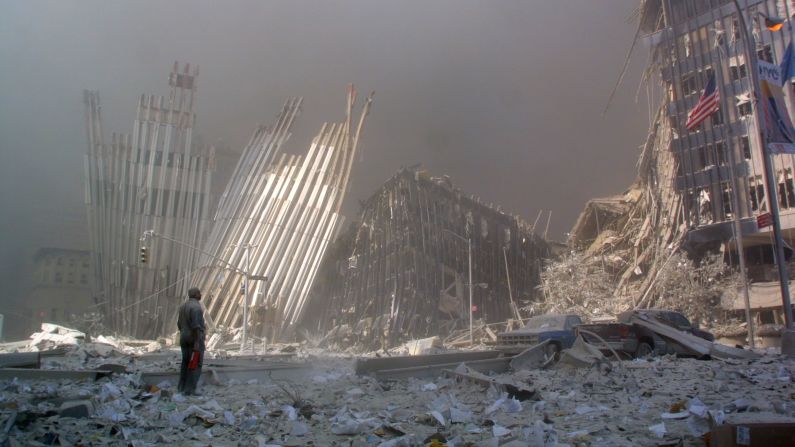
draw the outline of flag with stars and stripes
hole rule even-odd
[[[720,97],[718,89],[716,87],[715,74],[711,73],[704,91],[693,109],[689,112],[687,121],[685,125],[688,130],[692,130],[698,126],[710,116],[718,110],[720,105]]]

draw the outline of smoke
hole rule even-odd
[[[381,2],[367,1],[264,2],[158,1],[112,2],[92,1],[4,2],[0,16],[0,128],[0,206],[0,276],[6,288],[0,308],[20,293],[20,277],[32,249],[43,246],[85,248],[82,159],[86,143],[81,89],[98,89],[102,97],[105,134],[130,131],[139,93],[167,93],[167,73],[175,59],[200,65],[197,131],[204,141],[240,150],[257,123],[270,123],[289,94],[305,96],[304,112],[287,150],[303,151],[323,121],[337,121],[344,115],[345,84],[354,81],[362,91],[376,90],[375,102],[361,141],[361,160],[354,166],[352,186],[344,211],[350,219],[358,212],[358,199],[364,199],[400,167],[421,163],[435,175],[447,174],[465,191],[532,221],[539,209],[553,210],[550,237],[563,238],[588,198],[621,192],[632,181],[637,153],[647,129],[646,105],[633,102],[644,54],[635,58],[630,73],[606,117],[600,115],[635,31],[625,20],[638,1],[595,2],[591,0],[482,2],[460,0]]]

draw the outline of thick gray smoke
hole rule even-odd
[[[540,209],[553,211],[550,237],[563,238],[588,198],[621,192],[633,180],[637,149],[647,131],[648,117],[646,103],[634,104],[644,52],[641,44],[622,88],[606,117],[600,116],[636,29],[627,19],[638,0],[504,1],[330,1],[296,2],[234,1],[147,1],[121,2],[60,0],[44,2],[7,1],[0,4],[0,215],[0,282],[4,285],[0,309],[9,313],[32,249],[44,246],[82,248],[88,245],[84,226],[82,157],[86,146],[81,91],[85,88],[100,90],[106,131],[130,132],[139,93],[167,93],[167,74],[174,59],[200,65],[197,131],[204,140],[240,150],[257,123],[270,123],[288,95],[305,96],[304,112],[289,147],[302,152],[322,122],[342,118],[346,83],[353,81],[364,91],[376,89],[374,106],[361,143],[361,161],[354,166],[352,187],[344,212],[351,218],[358,210],[358,204],[400,167],[421,163],[435,175],[447,174],[465,191],[532,221]]]

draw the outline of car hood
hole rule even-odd
[[[521,329],[515,330],[514,331],[508,332],[503,333],[503,335],[524,335],[537,336],[544,333],[555,332],[559,332],[559,330],[551,330],[547,328],[533,328],[531,329],[525,328]]]

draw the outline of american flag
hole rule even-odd
[[[719,110],[719,105],[720,97],[719,92],[716,87],[715,74],[712,72],[703,93],[694,107],[689,113],[686,125],[687,130],[692,130],[698,126],[711,115],[715,112]]]

